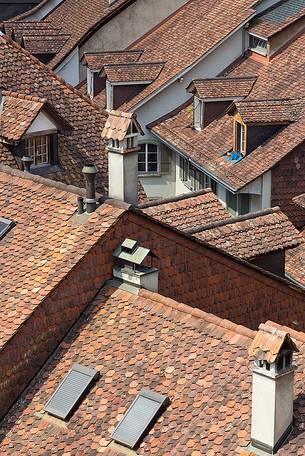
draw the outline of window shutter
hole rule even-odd
[[[170,149],[165,146],[162,145],[160,148],[161,160],[161,166],[160,170],[161,174],[170,174],[171,172],[171,168],[172,154]]]

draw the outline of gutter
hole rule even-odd
[[[129,110],[135,110],[140,108],[141,106],[160,93],[170,85],[177,80],[182,77],[208,56],[216,49],[221,45],[235,33],[246,25],[249,21],[255,17],[257,13],[254,12],[245,20],[222,39],[198,59],[185,69],[181,71],[181,72],[177,74],[166,83],[158,89],[153,92],[145,98],[135,105],[129,108]]]

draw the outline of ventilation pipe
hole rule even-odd
[[[32,157],[27,156],[23,156],[21,159],[23,166],[23,170],[29,172],[30,172],[31,168],[32,163],[33,165],[33,161]]]
[[[96,199],[95,186],[95,178],[98,170],[94,164],[85,164],[82,170],[82,172],[84,176],[86,192],[86,197],[84,201],[86,204],[86,211],[87,213],[91,213],[95,211],[97,207]]]

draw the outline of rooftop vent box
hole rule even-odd
[[[139,245],[137,241],[126,238],[116,249],[113,254],[116,260],[113,270],[113,277],[126,284],[139,288],[144,288],[154,292],[158,292],[158,270],[153,265],[153,259],[158,257],[150,250]],[[148,265],[148,258],[150,258],[150,265]]]

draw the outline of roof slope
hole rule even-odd
[[[89,455],[98,453],[116,455],[108,446],[112,431],[142,387],[169,396],[171,403],[146,437],[136,453],[142,455],[184,455],[221,454],[232,455],[241,454],[250,441],[251,373],[251,361],[248,352],[256,332],[156,294],[142,290],[139,296],[110,288],[104,288],[85,312],[79,323],[65,339],[50,361],[32,383],[4,421],[2,429],[2,452],[14,455],[44,451]],[[99,379],[64,428],[44,419],[38,414],[73,363],[78,363],[97,369],[101,374]],[[295,338],[299,351],[294,357],[298,367],[295,376],[295,413],[296,419],[293,433],[278,454],[283,455],[301,454],[305,444],[305,438],[302,428],[305,420],[303,402],[303,372],[305,364],[305,334],[279,327],[280,330],[287,331]],[[271,321],[267,326],[276,326]]]
[[[133,44],[127,49],[144,49],[138,62],[166,61],[165,64],[157,79],[140,93],[127,103],[122,106],[122,110],[131,110],[138,103],[163,86],[202,57],[210,50],[219,43],[251,16],[255,12],[251,8],[256,2],[252,0],[221,0],[216,2],[212,0],[190,0],[174,14],[164,21]],[[226,14],[229,9],[231,14]]]
[[[84,191],[19,171],[12,170],[6,167],[0,166],[0,216],[12,220],[16,224],[2,240],[0,244],[1,269],[0,282],[1,293],[0,298],[1,305],[0,322],[0,348],[13,335],[20,325],[53,288],[121,215],[125,210],[103,204],[87,221],[85,217],[83,223],[73,224],[72,217],[76,210],[76,199],[78,194],[84,196]]]
[[[210,188],[199,192],[182,195],[172,199],[156,201],[140,205],[139,208],[146,214],[157,220],[183,231],[191,228],[195,228],[202,225],[228,219],[230,215],[226,210],[217,197]]]
[[[198,79],[193,81],[190,85],[188,89],[193,86],[192,91],[197,93],[197,96],[202,99],[229,98],[235,99],[241,97],[243,98],[249,95],[256,81],[256,77],[247,76],[243,78],[241,77],[221,77],[205,79]]]
[[[82,186],[83,178],[81,171],[82,165],[86,162],[94,162],[99,170],[97,181],[99,191],[104,191],[107,186],[107,156],[104,142],[101,137],[102,128],[105,121],[105,114],[101,111],[88,99],[55,75],[54,73],[14,42],[5,36],[0,36],[0,53],[1,57],[0,76],[0,86],[12,91],[22,93],[26,95],[44,98],[53,106],[56,111],[72,128],[70,135],[59,135],[59,158],[61,170],[51,175],[51,177],[69,184]],[[20,77],[20,68],[22,68],[22,77]],[[2,159],[2,154],[0,154],[0,162]]]
[[[258,212],[239,217],[231,218],[222,222],[215,223],[192,230],[187,231],[199,239],[205,241],[211,245],[227,252],[242,259],[250,259],[260,255],[279,250],[295,247],[301,243],[302,239],[298,232],[285,214],[281,212],[279,208]]]

